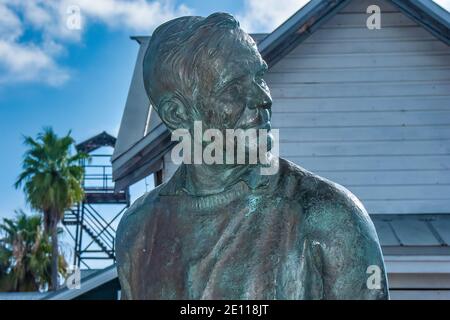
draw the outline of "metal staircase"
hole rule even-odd
[[[83,219],[79,216],[77,208],[73,208],[65,212],[63,224],[67,225],[78,226],[89,235],[91,240],[83,249],[79,246],[76,251],[84,253],[96,253],[96,249],[91,249],[94,243],[111,259],[115,260],[114,249],[115,230],[110,226],[111,222],[107,222],[95,209],[87,204],[85,204]]]
[[[90,268],[89,260],[110,260],[111,264],[115,262],[115,232],[114,225],[118,220],[129,205],[129,193],[128,189],[119,192],[115,192],[111,173],[112,169],[109,160],[111,155],[99,154],[91,154],[94,151],[101,147],[105,146],[114,147],[115,142],[115,138],[104,132],[78,145],[77,149],[91,155],[91,161],[89,164],[85,162],[81,163],[85,170],[83,185],[85,195],[84,200],[65,212],[62,222],[74,242],[74,265]],[[108,218],[105,218],[103,209],[107,208]],[[95,164],[99,160],[103,160],[103,164]],[[109,205],[115,205],[113,210]],[[114,214],[112,210],[116,211]]]

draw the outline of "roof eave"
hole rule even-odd
[[[446,44],[450,46],[450,13],[433,1],[415,0],[391,0],[392,3],[399,8],[401,12],[402,12],[414,21],[423,27]]]
[[[258,46],[262,56],[268,63],[269,67],[273,65],[308,37],[324,23],[330,19],[335,13],[348,4],[352,0],[312,0],[300,9],[285,22],[276,29],[260,42]]]

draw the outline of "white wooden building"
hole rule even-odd
[[[273,101],[273,128],[280,128],[280,155],[303,167],[343,185],[361,199],[375,223],[383,249],[393,298],[450,298],[450,29],[450,14],[430,0],[340,0],[312,0],[271,33],[252,35],[257,42],[260,52],[269,65],[269,70],[265,78],[271,90]],[[115,151],[112,159],[114,179],[118,188],[130,185],[153,173],[158,184],[167,181],[176,168],[170,161],[170,134],[151,107],[145,92],[142,79],[142,59],[149,37],[134,37],[140,48]],[[381,29],[368,29],[365,22],[370,15],[366,11],[371,4],[381,8]]]

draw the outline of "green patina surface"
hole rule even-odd
[[[280,159],[278,173],[266,176],[260,174],[260,165],[182,164],[170,180],[136,201],[123,217],[117,232],[116,246],[119,277],[125,299],[388,299],[388,286],[381,250],[374,227],[365,209],[356,197],[343,187],[316,175],[284,159]],[[144,59],[144,77],[145,87],[155,109],[170,131],[181,128],[192,130],[194,121],[202,121],[204,128],[216,128],[222,131],[239,128],[270,128],[271,104],[270,90],[262,78],[267,67],[260,55],[253,40],[241,29],[235,19],[227,14],[218,13],[207,17],[183,17],[165,23],[154,32]],[[373,265],[379,273],[371,276],[366,270]]]

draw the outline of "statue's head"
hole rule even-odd
[[[161,25],[154,31],[144,58],[143,65],[144,85],[151,102],[161,119],[171,131],[180,128],[191,130],[195,121],[202,121],[204,129],[213,128],[221,130],[226,129],[270,128],[271,100],[269,89],[263,79],[267,66],[260,55],[252,38],[240,28],[238,23],[233,16],[225,13],[216,13],[206,17],[187,16],[175,19]]]

